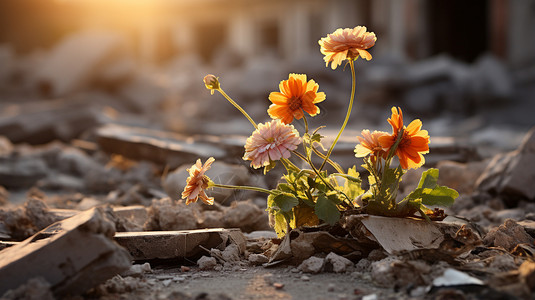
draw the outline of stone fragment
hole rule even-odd
[[[515,221],[511,219],[507,219],[504,223],[499,226],[492,229],[488,232],[483,241],[485,245],[490,246],[501,247],[509,251],[513,250],[517,245],[522,243],[533,244],[534,238],[527,234],[524,228]]]
[[[49,170],[44,160],[39,158],[33,157],[20,158],[12,157],[0,157],[0,184],[9,189],[13,188],[14,189],[28,188],[36,184],[38,180],[45,178]]]
[[[252,265],[261,265],[268,262],[269,260],[270,259],[266,256],[262,254],[256,254],[254,253],[249,255],[248,260]]]
[[[337,253],[330,252],[325,258],[325,270],[327,271],[331,271],[337,273],[342,273],[346,272],[349,268],[353,266],[353,262],[346,258],[336,254]]]
[[[491,161],[483,173],[476,182],[477,190],[499,196],[507,202],[514,204],[520,199],[535,200],[535,189],[531,188],[531,183],[535,181],[535,169],[530,166],[535,165],[535,137],[535,128],[533,128],[525,136],[521,146],[517,150],[504,154],[497,154]]]
[[[224,249],[227,244],[235,244],[241,252],[245,247],[245,240],[242,233],[238,230],[228,229],[204,229],[200,230],[171,231],[139,232],[117,232],[114,239],[121,245],[127,249],[135,260],[169,259],[184,258],[194,258],[200,256],[200,254],[205,253],[203,249]]]
[[[151,266],[148,262],[143,264],[136,264],[132,265],[129,269],[121,274],[123,276],[141,277],[143,274],[152,272]]]
[[[121,207],[113,207],[113,214],[115,217],[116,227],[117,225],[117,231],[142,231],[144,225],[148,219],[148,214],[146,206],[136,205],[131,206]]]
[[[270,230],[268,216],[266,212],[262,210],[249,200],[247,201],[233,202],[231,206],[224,210],[223,222],[227,228],[239,228],[245,232],[249,232],[261,230]]]
[[[203,256],[198,260],[197,259],[197,264],[201,270],[210,270],[214,269],[217,264],[217,260],[213,257]]]
[[[158,230],[168,230],[166,231],[181,230],[196,229],[198,216],[200,213],[199,209],[197,205],[186,205],[182,200],[178,201],[174,201],[169,198],[165,198],[158,200],[153,200],[151,205],[148,209],[148,220],[144,225],[144,229],[149,231]]]
[[[43,229],[53,223],[62,219],[54,213],[49,211],[48,207],[42,200],[32,197],[21,207],[20,206],[10,209],[0,209],[0,232],[6,234],[11,238],[15,240],[23,240]]]
[[[110,32],[96,31],[86,31],[69,36],[58,44],[49,54],[37,71],[35,75],[35,80],[37,86],[43,94],[54,97],[66,95],[75,91],[79,90],[96,78],[101,70],[112,61],[116,58],[121,56],[124,45],[123,39],[118,35]],[[80,60],[80,55],[83,55],[84,59]]]
[[[114,223],[106,216],[110,213],[103,209],[92,209],[68,219],[55,223],[53,227],[63,229],[58,233],[46,239],[40,239],[38,234],[18,244],[1,251],[0,260],[0,294],[25,283],[28,278],[40,276],[51,284],[53,292],[57,295],[77,295],[98,284],[130,268],[131,258],[126,251],[112,240],[115,231]]]
[[[417,286],[429,284],[431,279],[427,276],[433,269],[423,261],[403,261],[391,256],[371,264],[371,274],[372,278],[377,285],[387,287],[405,287],[411,284]]]
[[[208,157],[213,157],[217,160],[226,156],[226,152],[220,148],[212,144],[204,142],[198,142],[193,138],[179,135],[174,133],[148,129],[130,127],[110,124],[99,128],[96,130],[97,142],[102,150],[109,153],[119,154],[127,158],[135,160],[146,160],[172,168],[176,168],[184,164],[192,166],[200,157],[204,162]]]
[[[454,189],[461,194],[471,194],[475,188],[475,182],[487,166],[487,162],[483,161],[479,161],[466,163],[462,163],[451,161],[442,161],[437,164],[437,168],[439,169],[439,175],[438,184],[444,186]]]
[[[298,267],[299,270],[306,273],[314,273],[312,274],[320,273],[323,269],[325,263],[325,259],[313,256],[303,261]]]
[[[51,285],[45,280],[41,277],[36,277],[31,279],[30,279],[24,284],[14,289],[7,291],[4,295],[0,295],[4,300],[18,300],[22,299],[31,300],[56,300],[51,290]]]

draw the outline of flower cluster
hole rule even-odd
[[[290,73],[288,79],[280,82],[278,91],[271,92],[268,98],[272,103],[266,111],[272,120],[262,124],[256,123],[239,104],[234,101],[223,90],[217,76],[207,75],[203,81],[212,94],[216,91],[220,93],[246,117],[255,129],[245,143],[243,160],[248,161],[253,169],[264,168],[264,174],[274,168],[279,161],[286,170],[276,188],[271,190],[249,186],[233,186],[214,183],[205,173],[215,160],[210,157],[203,166],[200,159],[188,170],[189,176],[182,196],[188,205],[200,199],[207,204],[213,204],[214,199],[204,193],[209,187],[252,190],[267,193],[267,204],[277,233],[282,236],[292,228],[318,225],[323,222],[333,225],[340,219],[342,211],[402,217],[413,216],[418,212],[425,219],[432,213],[428,205],[451,205],[457,195],[454,190],[436,185],[439,170],[433,169],[424,172],[419,186],[404,199],[397,199],[398,184],[407,170],[421,167],[425,163],[424,154],[429,152],[430,137],[427,131],[422,129],[422,122],[417,119],[404,126],[401,107],[392,107],[389,122],[393,132],[362,130],[361,136],[356,137],[355,157],[364,159],[363,167],[368,173],[368,190],[364,190],[361,178],[355,165],[346,170],[329,157],[348,122],[354,100],[356,83],[355,76],[355,62],[359,56],[369,61],[373,58],[367,50],[373,46],[377,39],[373,32],[368,32],[364,25],[353,28],[339,29],[318,41],[326,63],[334,70],[346,60],[350,67],[352,80],[352,87],[345,119],[327,152],[320,141],[323,137],[319,133],[323,126],[311,132],[308,127],[307,116],[313,117],[318,115],[321,109],[316,105],[326,99],[325,92],[319,92],[319,84],[304,74]],[[295,120],[304,122],[304,131],[301,135],[291,123]],[[299,159],[310,168],[300,168],[290,159]],[[318,166],[313,159],[314,155],[323,162]],[[331,173],[325,168],[327,163],[331,168]],[[300,144],[303,150],[299,152]]]

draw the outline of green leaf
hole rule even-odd
[[[418,188],[428,188],[432,189],[436,187],[438,182],[439,170],[435,168],[432,168],[422,173],[421,178],[419,182]]]
[[[288,212],[292,210],[292,208],[299,204],[299,200],[291,195],[292,194],[280,194],[274,197],[273,198],[273,204],[280,208],[280,210],[284,212]]]
[[[423,172],[419,183],[418,187],[405,198],[408,200],[421,199],[422,205],[439,206],[449,206],[453,204],[455,199],[459,196],[458,192],[453,189],[444,186],[440,186],[437,184],[439,171],[433,168]]]
[[[277,185],[277,189],[283,192],[290,193],[294,193],[294,190],[291,185],[284,183],[280,183]]]
[[[426,205],[439,206],[451,206],[459,195],[457,191],[448,187],[444,186],[438,186],[431,190],[425,188],[421,198],[422,200],[422,204]]]
[[[279,238],[283,237],[287,232],[288,226],[287,218],[288,218],[284,213],[280,212],[275,212],[271,215],[273,216],[274,224],[274,229],[276,232]]]
[[[337,207],[335,203],[334,203],[324,195],[319,195],[316,202],[315,213],[318,217],[318,218],[331,225],[334,225],[340,218],[340,212]]]

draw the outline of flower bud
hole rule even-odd
[[[220,84],[218,80],[218,77],[215,77],[215,75],[209,74],[210,75],[206,75],[203,80],[205,85],[207,89],[211,90],[211,94],[213,95],[214,91],[220,88]]]

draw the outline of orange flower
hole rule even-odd
[[[350,28],[339,28],[333,33],[327,35],[327,37],[321,38],[319,42],[321,53],[325,55],[324,58],[327,67],[330,61],[332,62],[331,67],[333,70],[342,63],[343,60],[348,59],[355,60],[360,56],[369,61],[373,58],[370,53],[365,50],[374,46],[376,39],[375,33],[365,31],[367,30],[365,26],[358,26],[352,29]]]
[[[373,164],[376,162],[377,157],[381,157],[386,158],[387,152],[383,148],[379,142],[379,138],[382,136],[388,135],[388,133],[381,131],[375,131],[372,133],[366,129],[361,132],[362,137],[357,137],[360,143],[355,147],[355,157],[364,157],[370,155]]]
[[[208,197],[205,191],[209,186],[210,179],[204,173],[211,168],[211,164],[216,160],[212,157],[210,157],[203,166],[199,158],[196,163],[191,168],[187,169],[189,176],[186,181],[187,182],[183,192],[182,193],[182,198],[186,200],[186,204],[188,205],[195,202],[200,198],[204,203],[211,205],[215,202],[213,197]]]
[[[392,107],[392,114],[388,121],[392,127],[393,131],[392,135],[385,135],[378,138],[379,142],[384,149],[389,149],[393,146],[397,139],[401,129],[404,129],[403,135],[394,154],[399,158],[400,164],[403,169],[418,168],[424,164],[425,160],[423,154],[429,153],[429,147],[430,139],[427,130],[421,130],[422,123],[419,119],[413,120],[407,127],[403,126],[403,116],[400,108]]]
[[[294,119],[301,119],[304,114],[303,110],[313,116],[318,114],[320,110],[315,104],[325,100],[325,93],[321,92],[318,93],[319,85],[312,79],[307,82],[307,78],[305,74],[289,74],[289,79],[281,81],[279,87],[281,92],[271,92],[268,99],[274,104],[271,104],[268,110],[268,114],[274,119],[280,119],[285,124],[290,124]]]

